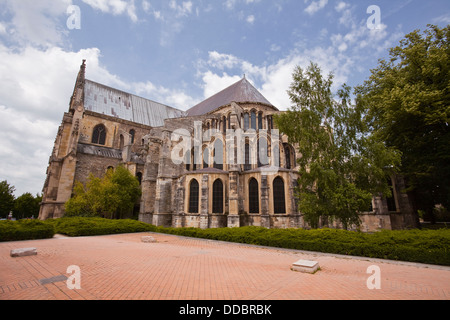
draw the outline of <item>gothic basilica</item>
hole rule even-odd
[[[298,152],[287,136],[280,133],[274,124],[273,115],[281,112],[265,98],[244,76],[241,80],[193,107],[184,111],[100,84],[85,78],[85,61],[82,62],[68,110],[64,114],[49,161],[39,219],[58,218],[64,216],[64,204],[71,196],[76,181],[86,182],[90,173],[100,177],[110,168],[124,165],[140,182],[142,193],[140,201],[136,206],[139,220],[159,226],[211,228],[249,226],[260,226],[270,228],[308,228],[296,206],[295,190],[298,177],[296,162]],[[412,222],[412,210],[401,179],[392,178],[393,197],[389,199],[374,195],[371,212],[361,213],[361,231],[371,231],[381,229],[397,229],[405,227]]]

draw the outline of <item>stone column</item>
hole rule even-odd
[[[173,163],[170,156],[171,142],[169,136],[169,132],[164,132],[163,135],[162,144],[160,148],[159,169],[156,185],[155,208],[155,212],[153,216],[153,224],[157,226],[161,225],[166,226],[172,226],[172,215],[173,211],[172,204],[173,199],[172,198],[172,171]]]
[[[229,173],[228,192],[228,210],[227,227],[240,227],[239,204],[239,187],[238,170]]]
[[[185,190],[184,186],[185,178],[183,177],[184,178],[180,178],[177,184],[177,189],[175,199],[175,204],[176,210],[173,216],[172,226],[175,228],[179,228],[184,227],[185,223],[184,219],[185,215],[184,209],[185,201]]]
[[[209,185],[208,187],[209,179],[209,175],[207,174],[203,174],[201,184],[201,190],[200,199],[201,203],[200,207],[200,227],[201,229],[205,229],[209,228],[209,195]]]
[[[156,190],[156,183],[158,175],[159,165],[159,157],[161,142],[162,142],[159,138],[153,137],[146,137],[148,140],[148,149],[145,166],[144,167],[143,177],[141,186],[142,192],[139,220],[148,223],[153,224],[153,215],[155,210]]]
[[[262,175],[261,178],[261,185],[260,189],[261,199],[261,226],[266,228],[270,228],[270,224],[269,205],[269,189],[267,175]]]

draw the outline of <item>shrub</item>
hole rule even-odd
[[[66,217],[68,218],[62,218],[50,220],[47,220],[46,223],[53,225],[56,233],[64,234],[70,236],[87,236],[111,234],[126,233],[141,232],[152,231],[156,230],[156,227],[139,221],[128,219],[124,219],[114,220],[102,218]]]
[[[0,241],[11,241],[26,240],[39,239],[52,238],[55,233],[53,226],[44,222],[37,220],[24,220],[12,221],[6,220],[4,221],[0,221]]]
[[[450,265],[450,230],[446,229],[434,230],[428,230],[382,231],[372,234],[351,231],[332,229],[316,229],[312,230],[296,229],[269,229],[252,227],[208,229],[204,230],[191,228],[181,228],[177,229],[157,227],[156,232],[166,233],[225,241],[292,249],[376,258],[445,265]]]

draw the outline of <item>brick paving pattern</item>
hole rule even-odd
[[[138,233],[77,238],[57,237],[51,239],[0,243],[0,300],[217,300],[437,300],[448,300],[450,296],[450,268],[448,267],[341,256],[253,246],[160,234],[151,234],[159,242],[155,243],[143,243],[140,238],[149,233]],[[314,274],[290,271],[290,265],[300,259],[319,261],[320,270]],[[381,272],[381,289],[368,290],[367,279],[372,275],[367,273],[367,267],[377,264]],[[65,279],[71,276],[66,270],[71,265],[79,266],[81,273],[81,289],[69,289]],[[37,247],[37,256],[10,258],[10,249]]]

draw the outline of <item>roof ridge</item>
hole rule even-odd
[[[274,107],[248,80],[245,76],[243,78],[227,87],[219,92],[209,97],[186,111],[189,116],[206,114],[232,102],[249,102],[262,103]]]

